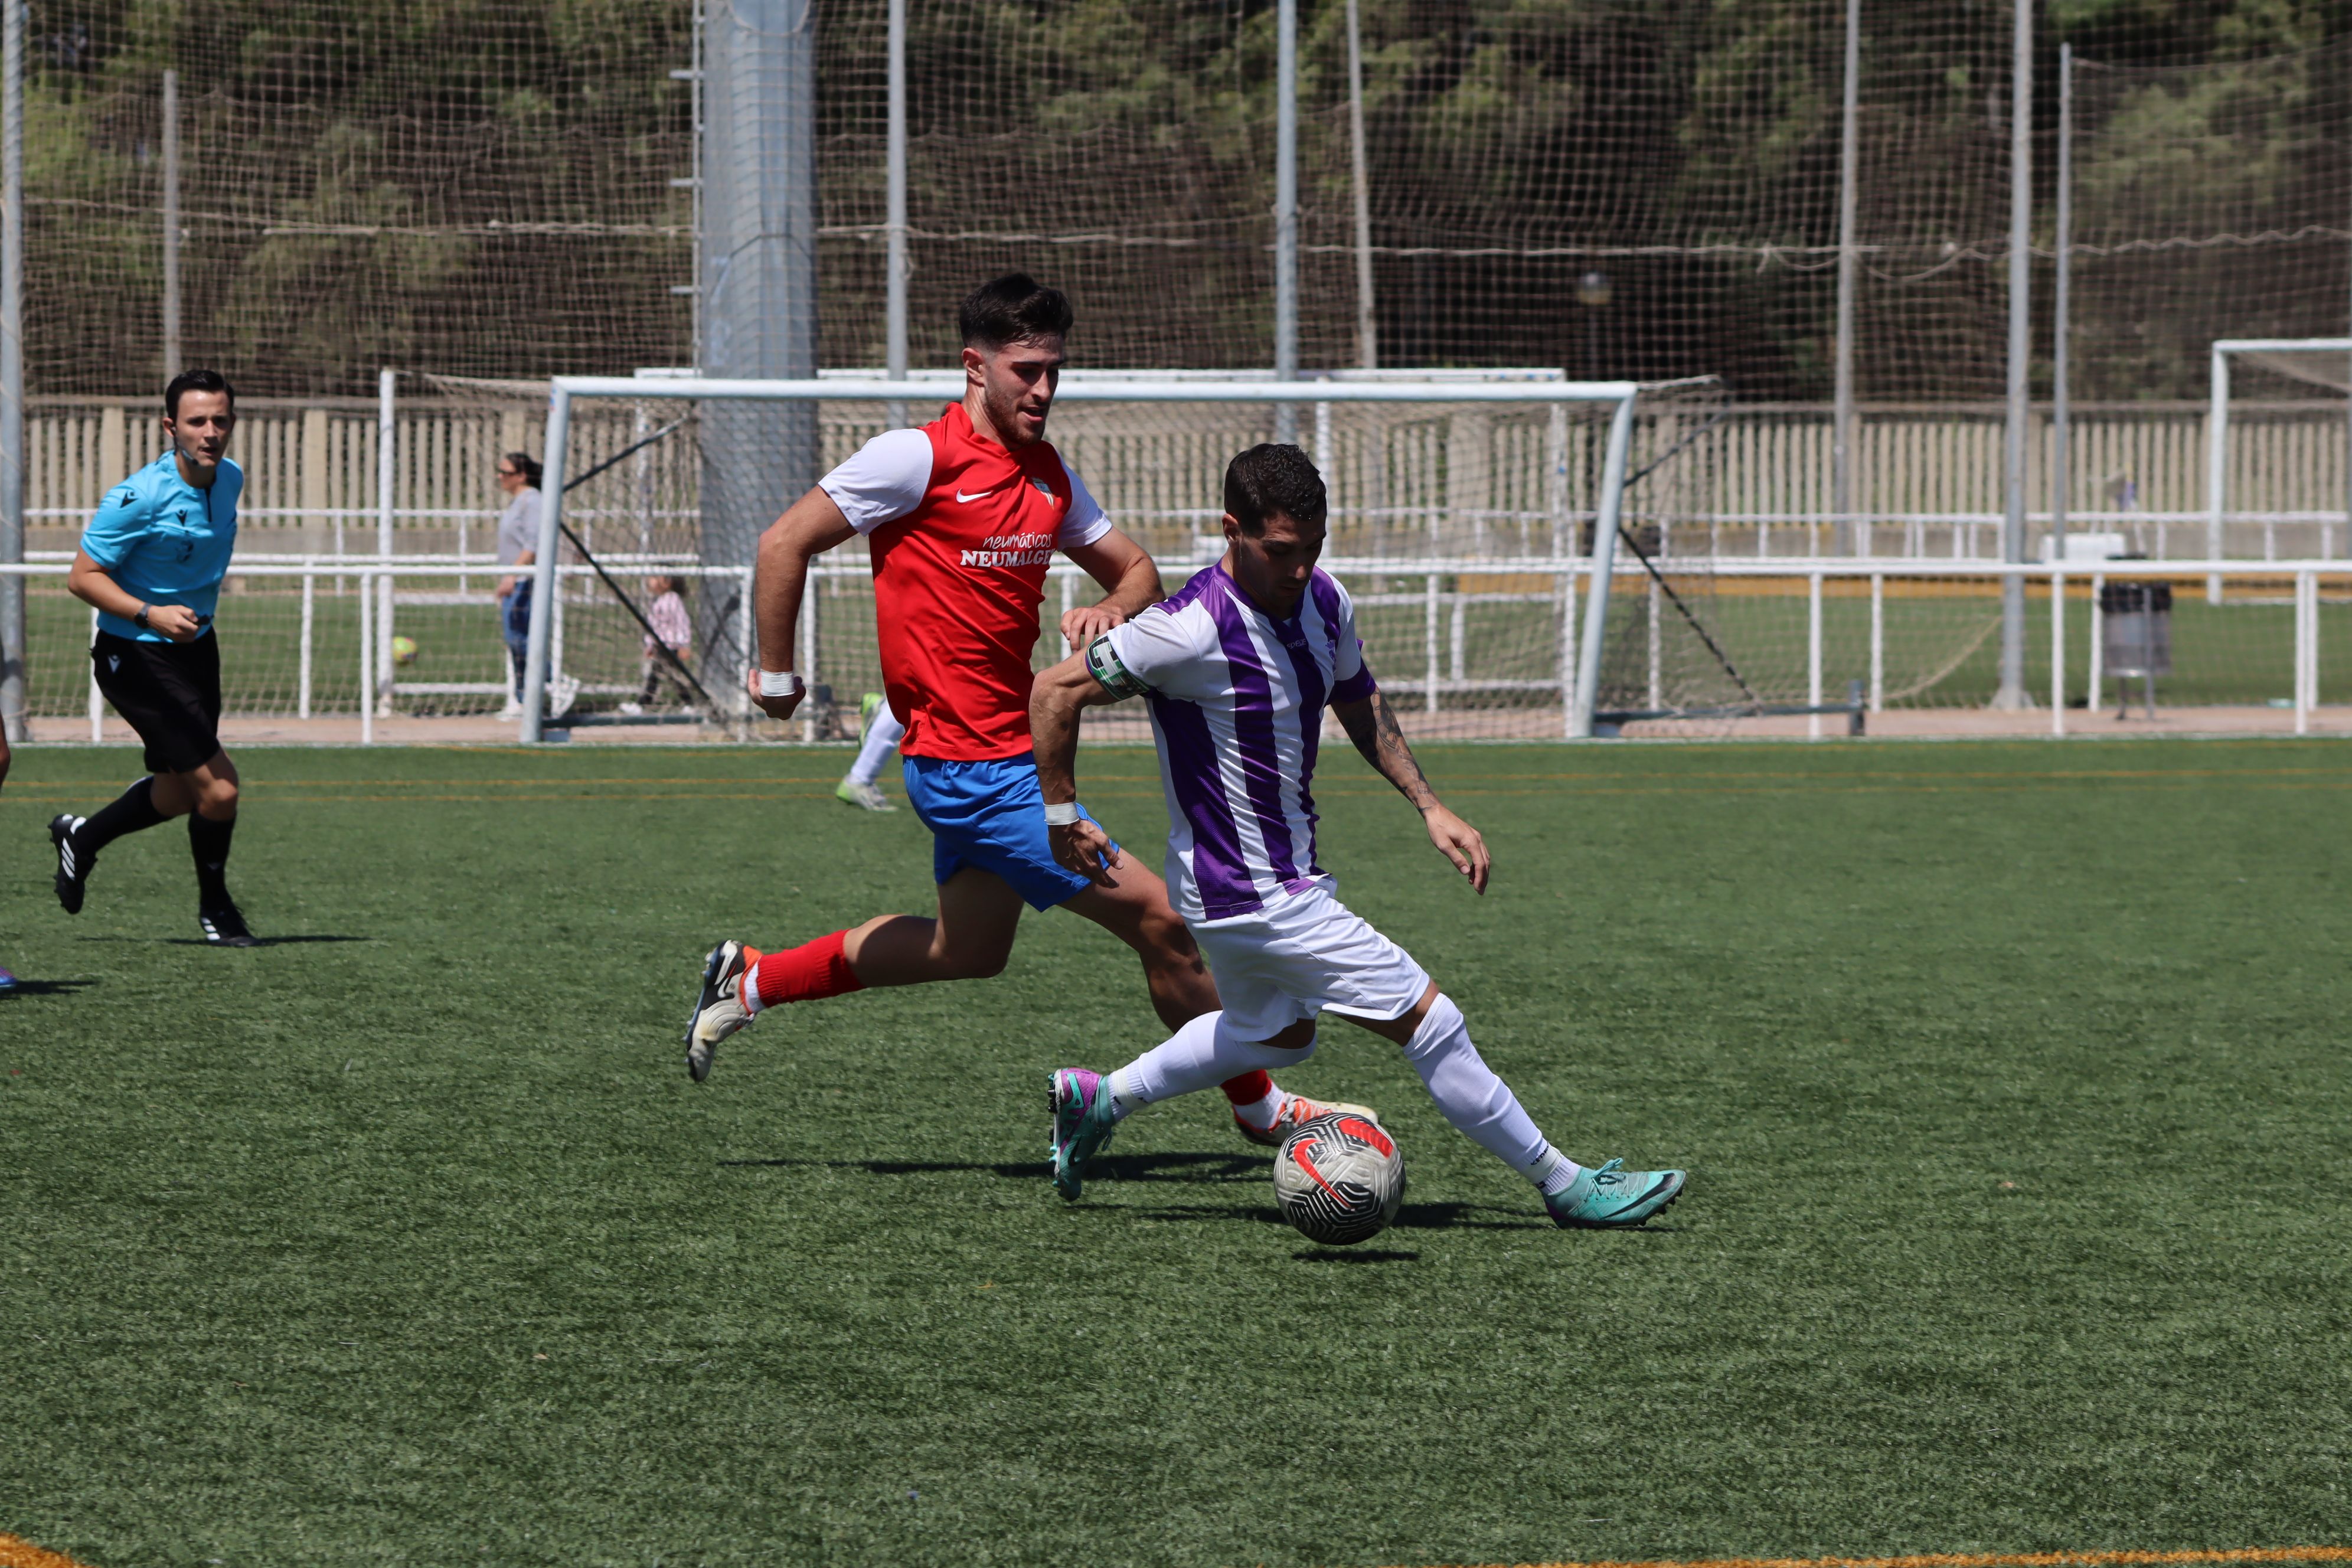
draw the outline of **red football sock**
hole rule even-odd
[[[743,997],[748,1006],[757,998],[757,1010],[782,1004],[814,1000],[864,989],[845,954],[845,931],[834,932],[797,948],[764,954],[748,973],[751,983]]]
[[[1264,1069],[1255,1069],[1226,1080],[1220,1086],[1229,1101],[1235,1106],[1255,1104],[1271,1093],[1274,1086],[1269,1075]]]

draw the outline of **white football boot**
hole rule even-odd
[[[724,941],[711,951],[684,1037],[688,1070],[695,1082],[704,1081],[710,1073],[718,1043],[752,1024],[753,1016],[741,1000],[740,991],[750,966],[760,956],[737,941]]]

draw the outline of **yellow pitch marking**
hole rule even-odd
[[[67,1555],[48,1550],[12,1534],[0,1531],[0,1568],[90,1568],[86,1564]]]
[[[2297,1546],[2177,1551],[2092,1551],[2016,1553],[1943,1553],[1873,1557],[1764,1558],[1743,1557],[1692,1560],[1601,1560],[1510,1565],[1514,1568],[2164,1568],[2168,1565],[2322,1563],[2352,1562],[2352,1546]],[[1478,1568],[1506,1568],[1498,1563]]]

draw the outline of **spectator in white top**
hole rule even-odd
[[[502,632],[510,661],[509,696],[500,717],[520,718],[527,653],[532,583],[521,570],[534,565],[541,515],[541,465],[523,451],[508,452],[499,459],[496,471],[498,486],[509,499],[500,516],[497,531],[497,563],[509,570],[499,582],[496,594],[502,606]]]

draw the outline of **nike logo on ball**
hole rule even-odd
[[[971,494],[966,494],[959,489],[956,493],[956,499],[961,503],[967,503],[980,500],[994,493],[993,488],[990,490]]]

